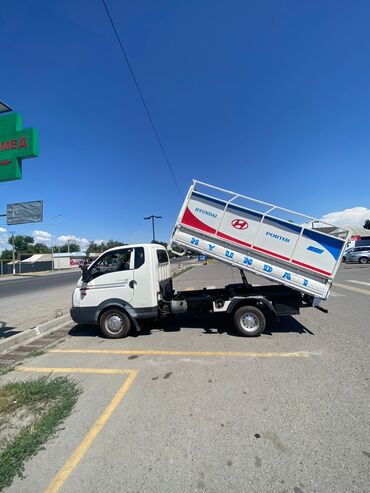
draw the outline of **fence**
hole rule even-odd
[[[27,263],[22,263],[16,260],[15,265],[15,273],[17,274],[30,273],[41,272],[45,271],[52,270],[52,261],[46,261]],[[13,273],[13,265],[11,261],[9,264],[9,259],[5,261],[0,261],[0,275],[8,275]]]

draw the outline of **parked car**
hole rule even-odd
[[[364,247],[356,247],[352,249],[349,251],[345,252],[344,259],[345,257],[345,262],[354,262],[364,264],[370,263],[370,249],[369,245]]]

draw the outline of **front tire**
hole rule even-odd
[[[131,322],[129,318],[123,311],[118,308],[112,308],[105,311],[101,316],[99,322],[100,327],[102,334],[106,337],[111,339],[122,338],[127,336],[131,328]]]
[[[367,257],[360,257],[359,259],[359,263],[362,264],[367,264],[369,260],[368,259]]]
[[[234,323],[235,327],[239,334],[245,337],[254,337],[258,336],[264,332],[266,325],[266,320],[265,316],[262,311],[257,308],[253,306],[243,306],[236,310],[234,317]]]

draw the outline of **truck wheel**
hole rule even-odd
[[[362,264],[367,264],[368,262],[368,258],[366,257],[360,257],[359,259],[359,263]]]
[[[127,336],[130,330],[131,326],[131,322],[129,318],[123,311],[118,308],[111,308],[106,311],[101,315],[99,323],[101,331],[105,337],[110,338],[122,338]]]
[[[235,327],[239,333],[243,336],[248,337],[252,337],[260,335],[264,330],[266,326],[266,320],[264,315],[262,311],[257,308],[253,306],[243,306],[236,310],[234,317],[234,323]]]

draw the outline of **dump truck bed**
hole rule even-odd
[[[171,245],[178,245],[252,273],[263,276],[268,279],[290,287],[317,298],[326,299],[343,254],[350,232],[308,216],[198,181],[194,181],[181,208],[171,240]]]

